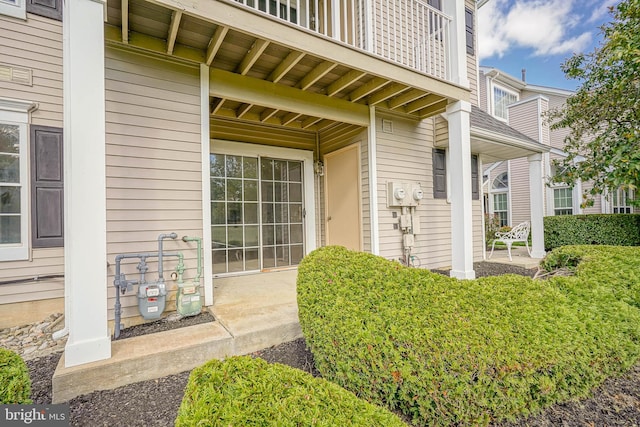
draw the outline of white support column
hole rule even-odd
[[[530,198],[531,216],[531,229],[532,243],[531,254],[532,258],[542,259],[546,254],[544,248],[544,226],[543,222],[544,212],[544,184],[542,176],[542,154],[535,154],[528,157],[529,163]]]
[[[369,194],[371,238],[371,253],[378,255],[380,253],[379,242],[378,200],[377,193],[377,139],[375,106],[370,106],[370,121],[368,135],[368,157],[369,179]]]
[[[471,166],[470,133],[470,120],[471,104],[465,101],[459,101],[447,106],[447,115],[448,121],[450,170],[448,174],[450,178],[451,223],[452,253],[452,269],[449,275],[461,279],[475,279],[475,273],[473,266],[473,248]]]
[[[65,214],[65,276],[66,320],[69,330],[69,336],[65,351],[65,367],[111,358],[111,345],[107,323],[106,183],[105,142],[104,16],[105,2],[100,0],[66,0],[64,5],[63,38],[64,148]]]
[[[209,67],[205,64],[200,64],[200,71],[201,119],[201,129],[202,191],[203,247],[203,252],[204,300],[206,306],[212,306],[214,301],[213,290],[211,220],[210,179],[210,124],[209,101],[210,78]]]
[[[465,0],[448,0],[442,2],[443,12],[451,17],[452,21],[450,25],[449,38],[450,49],[449,54],[450,59],[449,61],[451,78],[453,82],[468,88],[470,85],[467,74],[466,38],[465,15]]]

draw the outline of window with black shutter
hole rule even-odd
[[[63,0],[26,0],[26,11],[33,14],[49,18],[60,21],[62,21],[62,8]]]
[[[63,208],[64,204],[63,193],[63,138],[62,129],[58,128],[32,125],[30,135],[31,169],[31,199],[32,247],[37,248],[62,247],[63,243],[64,230],[63,225]]]
[[[474,55],[474,15],[472,10],[465,8],[465,19],[466,41],[466,49],[468,55]]]
[[[479,188],[478,159],[478,155],[471,155],[471,167],[472,189],[472,200],[479,200]]]
[[[433,179],[434,199],[447,199],[446,176],[446,154],[445,150],[441,149],[433,149],[432,153],[433,159]]]

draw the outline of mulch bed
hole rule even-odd
[[[177,414],[188,378],[189,371],[155,380],[144,381],[110,390],[96,392],[74,398],[69,402],[71,426],[172,426]],[[604,426],[640,427],[640,363],[620,377],[608,379],[587,398],[555,405],[534,416],[516,421],[493,424],[494,427],[538,427],[561,426],[567,427]],[[304,339],[299,339],[252,354],[271,362],[282,363],[302,370],[317,376],[312,355],[306,347]],[[51,404],[51,379],[61,354],[54,354],[27,362],[32,381],[32,398],[36,404]],[[526,269],[510,265],[481,262],[474,265],[478,277],[510,273],[533,276],[538,269]],[[136,334],[146,333],[143,328],[138,328]],[[173,327],[155,325],[154,332],[159,327]]]

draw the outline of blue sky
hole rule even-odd
[[[590,52],[602,39],[599,27],[610,19],[609,6],[618,4],[620,0],[490,0],[478,10],[478,44],[480,64],[500,69],[517,78],[521,78],[521,70],[525,67],[527,83],[573,90],[580,84],[578,80],[566,80],[559,66],[575,52]]]

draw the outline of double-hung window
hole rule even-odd
[[[27,146],[28,140],[27,134],[28,112],[33,104],[16,100],[0,99],[0,261],[9,260],[21,260],[28,259],[28,226],[29,222],[28,201]]]
[[[634,198],[634,194],[633,190],[627,189],[619,189],[611,194],[612,198],[612,213],[633,213],[633,207],[630,202]]]
[[[554,188],[554,215],[573,215],[573,194],[572,189],[567,187],[568,188]]]
[[[492,184],[492,191],[493,213],[499,220],[500,227],[507,226],[509,225],[509,205],[508,201],[509,199],[508,195],[509,189],[509,177],[507,172],[503,172],[495,178]]]

